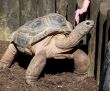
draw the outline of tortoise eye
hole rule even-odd
[[[90,22],[86,22],[87,25],[90,25]]]

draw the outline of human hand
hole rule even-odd
[[[75,15],[75,20],[77,24],[78,24],[80,20],[80,16],[81,16],[86,12],[87,12],[88,7],[91,1],[92,0],[84,0],[83,3],[82,7],[81,8],[76,10]]]
[[[82,8],[81,9],[77,9],[75,13],[75,20],[77,24],[78,24],[80,20],[80,16],[86,12],[88,10],[86,10]]]

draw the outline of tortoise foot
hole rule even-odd
[[[34,87],[35,87],[35,82],[37,81],[27,80],[26,81],[26,82],[29,86]]]
[[[34,87],[35,86],[36,78],[37,77],[27,76],[26,77],[26,83],[32,87]]]
[[[75,80],[77,81],[81,81],[85,80],[88,76],[87,74],[81,75],[77,74],[73,74]]]
[[[4,70],[10,66],[10,64],[9,63],[5,63],[0,61],[0,70]]]

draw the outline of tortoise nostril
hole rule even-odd
[[[90,25],[90,22],[86,22],[87,25]]]

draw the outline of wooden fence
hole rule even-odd
[[[16,30],[19,26],[23,24],[27,21],[31,20],[37,17],[42,16],[49,13],[55,13],[53,12],[59,13],[66,17],[68,21],[69,21],[75,26],[74,18],[75,14],[75,10],[82,5],[83,0],[0,0],[0,39],[3,40],[7,40],[8,37],[10,33]],[[101,1],[103,0],[92,0],[90,6],[86,15],[86,19],[91,19],[95,21],[95,25],[90,34],[90,36],[88,35],[85,40],[86,49],[88,49],[87,52],[90,58],[91,64],[89,71],[89,75],[91,76],[95,76],[97,81],[97,83],[99,83],[100,75],[100,71],[102,62],[104,55],[104,49],[106,46],[107,41],[108,43],[108,33],[109,29],[108,27],[106,28],[107,12],[110,7],[110,1],[108,0],[104,0],[104,2]],[[110,18],[107,22],[108,25],[110,21]],[[105,3],[107,4],[104,4]],[[106,30],[106,33],[105,31]]]
[[[23,24],[27,21],[31,20],[37,17],[42,16],[49,13],[53,13],[55,12],[59,13],[63,15],[73,24],[74,19],[74,15],[76,4],[76,0],[0,0],[0,30],[1,34],[0,35],[0,39],[7,39],[8,34],[16,30],[19,26]]]

